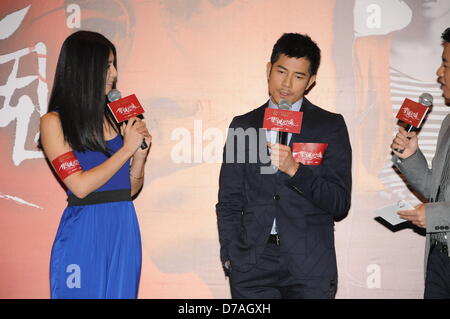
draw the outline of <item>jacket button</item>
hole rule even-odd
[[[439,230],[439,226],[435,226],[435,230]]]
[[[444,230],[444,226],[440,226],[440,230]]]
[[[445,226],[445,230],[449,230],[449,226]]]
[[[280,196],[279,195],[275,195],[274,198],[276,200],[280,200]]]

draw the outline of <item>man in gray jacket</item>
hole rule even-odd
[[[414,210],[408,210],[399,212],[400,217],[409,221],[418,226],[426,229],[425,276],[425,298],[450,298],[450,253],[448,248],[450,243],[450,113],[442,123],[438,138],[436,152],[432,162],[432,169],[428,168],[427,161],[418,146],[418,138],[415,132],[408,133],[402,126],[394,139],[391,148],[396,156],[395,164],[405,176],[412,187],[428,199],[428,203],[418,205]],[[443,45],[442,63],[437,71],[438,79],[447,105],[450,105],[450,28],[447,28],[442,35]],[[396,152],[399,149],[404,149],[403,153]]]

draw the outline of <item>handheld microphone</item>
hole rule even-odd
[[[116,89],[113,89],[107,93],[107,98],[109,102],[114,102],[121,99],[121,93],[120,91]],[[144,138],[141,145],[141,149],[146,149],[148,146]],[[141,114],[135,116],[141,119],[144,119],[144,117],[141,112]],[[110,108],[114,115],[117,122],[117,118],[116,115],[112,109]],[[143,113],[143,108],[142,111]],[[125,122],[127,121],[126,119]]]
[[[427,107],[431,107],[433,104],[433,97],[431,94],[427,93],[422,93],[419,97],[419,103]],[[414,128],[415,127],[409,124],[408,124],[406,128],[406,129],[408,133],[412,131]]]
[[[277,143],[285,145],[288,145],[288,132],[278,131],[277,134]],[[292,103],[289,101],[285,99],[282,99],[279,103],[278,105],[279,109],[284,110],[291,110],[292,106]]]
[[[113,102],[121,98],[121,93],[120,91],[116,89],[113,89],[108,92],[107,97],[109,102]]]
[[[427,93],[422,93],[419,98],[419,103],[425,105],[423,106],[431,107],[433,104],[433,96],[431,94]]]
[[[428,108],[432,106],[433,104],[433,97],[431,94],[427,93],[422,93],[419,97],[419,104],[420,104]],[[408,124],[405,129],[408,133],[412,131],[415,127],[414,125]],[[404,149],[394,149],[398,152],[402,154],[404,151]],[[421,120],[417,126],[418,129],[419,127],[422,122]],[[423,117],[425,117],[426,111],[423,115]]]

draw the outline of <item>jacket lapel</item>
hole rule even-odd
[[[300,134],[292,134],[292,136],[289,145],[292,149],[294,143],[304,142],[308,140],[311,134],[314,129],[314,120],[313,111],[315,107],[310,101],[304,98],[300,111],[303,112],[302,124]]]
[[[446,156],[449,149],[450,143],[450,126],[448,126],[443,136],[441,141],[441,145],[437,145],[435,157],[433,161],[434,166],[433,169],[434,180],[435,190],[434,194],[437,196],[437,192],[439,188],[443,171],[445,164]]]
[[[251,121],[250,126],[257,129],[262,128],[264,119],[265,108],[266,109],[268,105],[268,102],[266,102],[266,103],[256,109],[251,119]]]

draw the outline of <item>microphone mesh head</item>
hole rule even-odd
[[[285,99],[282,99],[279,103],[278,108],[279,106],[279,109],[285,110],[289,110],[293,107],[292,106],[291,102]]]
[[[121,98],[121,94],[119,90],[115,89],[113,89],[108,92],[107,97],[109,101],[109,102],[113,102]]]
[[[422,93],[419,98],[419,103],[420,103],[428,107],[431,107],[433,104],[433,96],[431,94],[427,93]]]

